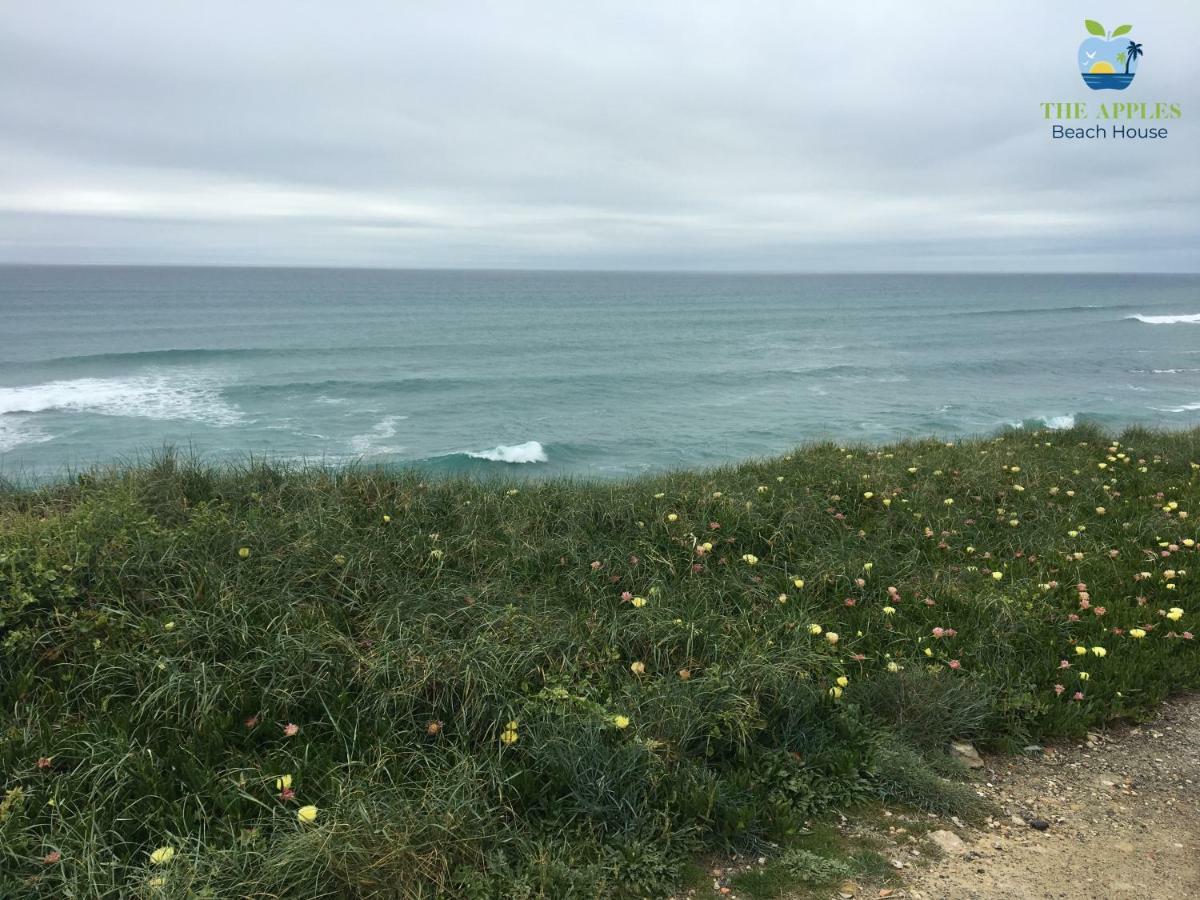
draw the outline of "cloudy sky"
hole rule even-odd
[[[822,2],[528,2],[245,0],[46,0],[0,4],[0,262],[783,270],[1200,270],[1200,5],[1191,0],[967,3],[957,0]],[[1184,113],[1165,141],[1053,142],[1039,102],[1117,100],[1178,102]],[[1074,63],[1087,16],[1112,27],[1129,22],[1145,53],[1136,82],[1125,93],[1089,91]]]

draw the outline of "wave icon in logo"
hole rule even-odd
[[[1086,85],[1093,90],[1125,90],[1136,76],[1138,58],[1143,56],[1142,44],[1129,39],[1118,39],[1132,31],[1132,25],[1121,25],[1109,33],[1100,22],[1088,19],[1084,24],[1091,37],[1084,40],[1079,47],[1078,59],[1081,75]]]

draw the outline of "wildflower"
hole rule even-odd
[[[894,607],[890,606],[886,606],[882,608],[882,614],[889,616],[894,615],[896,611]]]
[[[150,862],[155,865],[165,865],[169,863],[175,855],[175,849],[170,846],[164,846],[158,848],[151,852],[150,857]]]
[[[1182,618],[1184,611],[1182,608],[1176,607],[1172,607],[1166,614],[1167,618],[1173,621],[1177,621]]]
[[[387,524],[391,522],[391,516],[385,513],[382,517],[383,524]]]
[[[932,633],[933,637],[938,638],[943,637],[945,633],[945,629],[939,626],[932,629]]]
[[[953,498],[947,498],[943,501],[945,506],[949,506],[953,505],[954,501]]]
[[[250,716],[244,719],[244,726],[248,729],[252,729],[256,727],[259,721],[258,716]]]
[[[639,676],[645,674],[645,664],[640,661],[636,661],[630,664],[630,669],[632,673]]]
[[[630,723],[630,719],[626,716],[621,714],[612,715],[612,723],[617,729],[622,730],[628,727]]]
[[[283,734],[289,737],[294,736],[299,732],[300,728],[299,726],[293,723],[287,723],[283,729]]]
[[[843,689],[839,686],[835,685],[829,689],[829,695],[835,699],[842,697]]]
[[[863,493],[863,497],[866,499],[870,499],[874,497],[874,493],[870,491],[867,491]]]
[[[443,728],[443,723],[438,720],[431,720],[426,727],[426,733],[430,736],[436,736],[440,734]]]
[[[926,647],[923,652],[928,657],[932,657],[933,653],[932,648]]]
[[[1071,664],[1067,659],[1060,660],[1059,668],[1062,669],[1070,668]]]
[[[1086,681],[1090,679],[1090,674],[1085,671],[1080,671],[1078,674],[1079,680]]]
[[[715,499],[719,499],[723,496],[721,491],[714,491],[711,496]]]
[[[954,670],[957,670],[961,668],[961,663],[958,659],[954,659],[949,661],[949,667]]]
[[[39,757],[36,764],[37,768],[42,770],[50,768],[52,764],[52,757]]]
[[[621,595],[621,601],[626,602],[632,601],[633,597],[632,593],[628,591],[624,591]]]
[[[765,485],[762,485],[757,488],[757,492],[760,494],[764,494],[769,491],[769,487]]]
[[[238,549],[238,556],[242,559],[248,559],[251,554],[250,548],[244,546]]]
[[[902,667],[894,661],[888,662],[886,667],[889,672],[895,673],[901,671]]]
[[[1081,645],[1077,645],[1075,648],[1076,655],[1087,655],[1088,649]]]
[[[519,737],[516,721],[510,721],[500,735],[501,742],[506,746],[510,746],[518,741]]]
[[[663,492],[657,492],[652,496],[656,499],[661,499],[665,497],[665,493]]]
[[[840,676],[836,679],[836,683],[840,686],[844,688],[849,685],[849,681],[848,677],[844,676]]]
[[[429,554],[430,557],[436,560],[442,559],[444,555],[443,551],[435,548],[430,551]]]
[[[338,553],[333,558],[334,563],[338,566],[344,566],[346,563],[346,557],[342,554]]]
[[[689,669],[683,668],[678,671],[678,676],[680,680],[687,681],[692,677]]]
[[[1128,631],[1130,637],[1136,639],[1141,639],[1145,637],[1146,633],[1145,629],[1137,628],[1133,628]]]
[[[506,492],[507,496],[515,496],[519,494],[519,490],[515,488],[510,489]]]
[[[589,565],[593,571],[600,569],[603,564],[599,561],[594,561]]]
[[[777,602],[781,604],[786,604],[788,600],[788,596],[784,593],[780,593],[777,597]]]
[[[42,862],[46,865],[51,865],[57,863],[61,860],[61,853],[58,851],[52,851],[44,856]]]
[[[173,621],[169,621],[163,624],[163,629],[167,631],[174,630],[177,624]]]
[[[800,578],[794,578],[793,583],[794,587],[798,589],[802,589],[805,584],[804,580]]]
[[[301,806],[297,811],[297,820],[303,824],[310,824],[316,821],[318,813],[318,808],[314,805]]]
[[[809,633],[814,636],[822,634],[823,629],[821,625],[814,623],[809,625]]]
[[[275,780],[275,786],[277,791],[283,791],[292,788],[293,778],[291,774],[285,774]]]
[[[671,513],[666,516],[666,520],[672,523],[678,521],[678,515],[675,513]]]
[[[1102,506],[1095,507],[1096,514],[1102,516],[1106,514],[1106,508]]]
[[[1061,695],[1065,690],[1065,686],[1061,684],[1055,684],[1054,689],[1056,694],[1061,696]]]
[[[747,554],[743,555],[742,560],[746,563],[751,566],[756,565],[759,561],[758,557],[752,554]]]
[[[1082,701],[1084,698],[1084,694],[1080,691],[1076,691],[1073,695],[1072,699],[1075,701]]]
[[[631,603],[635,608],[641,608],[645,606],[647,602],[645,598],[636,596],[632,598]]]
[[[837,644],[840,636],[836,633],[831,631],[825,633],[825,637],[827,641],[831,644]]]

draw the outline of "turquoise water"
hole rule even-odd
[[[434,469],[609,476],[660,468],[724,462],[781,451],[809,438],[873,441],[933,433],[948,436],[991,432],[1006,425],[1062,427],[1086,419],[1113,428],[1136,422],[1177,427],[1200,425],[1200,276],[763,275],[252,269],[0,267],[0,473],[11,478],[61,475],[71,468],[135,457],[170,443],[215,459],[260,456],[315,462],[416,462]]]

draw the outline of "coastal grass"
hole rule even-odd
[[[1197,646],[1200,432],[1130,431],[1115,439],[1088,427],[947,443],[928,439],[875,448],[814,444],[781,458],[618,482],[435,480],[414,471],[294,469],[269,463],[215,467],[173,455],[44,487],[0,489],[0,897],[504,898],[665,896],[704,854],[782,846],[762,890],[778,894],[783,878],[814,884],[868,867],[804,844],[825,814],[883,802],[952,816],[979,809],[945,752],[954,738],[1009,750],[1148,712],[1171,692],[1200,686]]]

